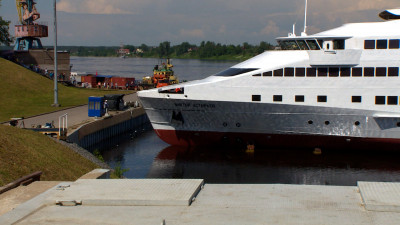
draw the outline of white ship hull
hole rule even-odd
[[[270,104],[231,102],[203,101],[171,100],[166,101],[162,99],[141,97],[141,101],[156,132],[161,139],[172,145],[210,145],[219,144],[240,145],[253,144],[257,146],[291,147],[352,148],[375,149],[387,148],[392,149],[400,143],[400,117],[392,116],[381,117],[382,112],[309,106],[298,106],[278,104]]]

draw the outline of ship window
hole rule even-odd
[[[273,101],[276,102],[282,102],[282,98],[283,100],[282,95],[273,95]]]
[[[399,68],[397,67],[389,67],[388,70],[388,76],[398,76],[399,74]]]
[[[377,40],[377,49],[387,49],[387,40]]]
[[[253,74],[255,75],[251,75],[254,77],[261,77],[261,74]]]
[[[400,44],[400,40],[398,39],[392,39],[390,40],[389,41],[389,49],[398,49]]]
[[[285,50],[298,50],[300,49],[296,42],[297,41],[291,40],[289,41],[282,41],[280,42],[281,46],[282,49]]]
[[[184,94],[184,87],[180,88],[175,88],[163,90],[159,89],[158,92],[161,93],[176,94]]]
[[[331,67],[333,68],[329,68],[329,77],[338,77],[339,75],[339,68],[335,67]]]
[[[296,95],[295,98],[295,102],[304,102],[305,98],[304,95]]]
[[[385,96],[375,96],[375,104],[380,105],[384,105],[385,103],[385,98],[386,100]]]
[[[315,69],[317,68],[307,68],[307,77],[316,77],[317,70]]]
[[[387,71],[386,67],[377,67],[376,70],[376,76],[379,77],[386,77],[386,71]]]
[[[343,40],[334,40],[334,49],[337,50],[341,50],[345,49],[345,41]]]
[[[371,77],[375,76],[375,68],[373,67],[365,67],[364,70],[364,77]]]
[[[320,68],[316,69],[318,70],[318,77],[326,77],[328,72],[328,68]]]
[[[277,69],[279,70],[274,70],[273,72],[273,76],[282,77],[283,75],[283,69]]]
[[[327,96],[317,96],[317,101],[320,102],[327,102]]]
[[[373,77],[375,72],[375,68],[371,67],[365,67],[364,70],[364,77]]]
[[[296,72],[295,76],[298,77],[304,77],[305,75],[305,68],[296,68],[295,71]]]
[[[308,50],[308,47],[305,41],[303,40],[298,40],[297,42],[301,50]]]
[[[287,77],[293,77],[294,75],[294,68],[285,68],[284,71],[285,72],[284,76]]]
[[[365,40],[364,43],[364,48],[367,49],[375,49],[375,40]]]
[[[258,69],[256,68],[229,68],[229,69],[222,71],[214,75],[217,76],[234,76],[242,74],[256,70]]]
[[[344,67],[340,68],[340,76],[343,77],[350,77],[350,75],[351,71],[349,67]]]
[[[320,39],[316,41],[318,42],[318,43],[321,48],[323,47],[323,43],[324,41]]]
[[[398,103],[398,96],[387,96],[387,104],[390,105],[397,105]]]
[[[310,50],[320,50],[320,49],[316,41],[314,40],[307,40],[307,43],[310,48]]]
[[[325,42],[324,40],[323,46],[324,50],[328,51],[332,51],[334,46],[333,45],[333,41],[329,40],[329,42],[327,39]]]
[[[252,101],[259,101],[257,102],[261,101],[261,95],[252,95]]]
[[[362,101],[362,97],[360,96],[352,96],[352,102],[355,103],[361,103]]]
[[[264,71],[263,76],[272,76],[272,71],[267,71],[269,72],[265,72]]]
[[[361,77],[362,75],[362,68],[358,67],[354,67],[356,68],[352,68],[352,76],[355,77]]]

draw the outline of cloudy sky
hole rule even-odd
[[[122,43],[126,44],[139,45],[143,43],[149,45],[156,45],[164,41],[170,41],[173,45],[186,41],[198,45],[202,40],[226,44],[239,44],[246,42],[257,45],[260,41],[266,41],[275,44],[275,36],[285,36],[292,31],[292,24],[296,23],[296,30],[298,35],[303,28],[304,20],[304,0],[57,0],[58,40],[58,45],[101,46],[118,46]],[[377,14],[385,9],[396,8],[400,7],[400,1],[396,0],[308,0],[308,35],[339,26],[344,23],[355,22],[381,21]],[[44,45],[53,45],[53,0],[36,0],[38,10],[41,15],[40,21],[48,24],[50,37],[42,40]],[[2,0],[0,14],[4,19],[12,21],[11,33],[14,31],[13,25],[18,21],[15,0]]]

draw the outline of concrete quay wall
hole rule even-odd
[[[77,144],[83,148],[87,148],[100,142],[104,140],[127,132],[131,130],[134,130],[143,126],[150,123],[148,118],[143,108],[139,107],[134,109],[118,113],[111,116],[108,116],[88,124],[83,125],[76,130],[68,136],[68,141],[72,142]]]

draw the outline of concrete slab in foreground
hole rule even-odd
[[[60,187],[39,197],[36,201],[21,205],[12,211],[0,217],[0,224],[89,224],[136,224],[140,225],[155,224],[161,224],[163,220],[168,225],[201,225],[205,224],[222,225],[270,224],[279,225],[321,225],[351,225],[365,224],[378,225],[398,225],[400,220],[400,213],[394,211],[390,208],[383,208],[379,211],[366,210],[365,206],[373,200],[373,192],[386,193],[388,198],[398,195],[397,183],[395,188],[387,188],[386,184],[380,184],[360,182],[358,187],[321,186],[313,185],[259,184],[206,184],[198,194],[194,202],[190,205],[186,202],[190,200],[203,183],[201,180],[149,180],[79,180],[64,187]],[[56,200],[72,201],[81,200],[83,205],[63,206],[54,204]],[[400,199],[393,197],[390,203],[396,205],[400,205]],[[29,205],[31,209],[30,213],[19,209],[28,209]],[[13,212],[14,217],[7,217]],[[389,187],[393,183],[387,183]]]
[[[371,211],[394,212],[400,212],[400,183],[378,182],[358,182],[358,186],[366,209]]]
[[[105,179],[101,180],[79,179],[68,187],[61,191],[57,192],[46,200],[50,203],[55,203],[63,205],[73,205],[77,204],[87,206],[174,206],[182,205],[186,206],[190,205],[193,199],[199,192],[203,184],[203,180],[197,179],[189,179],[185,180],[179,179],[121,179],[117,180]]]

